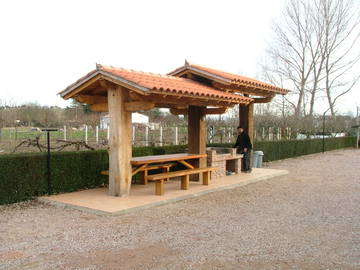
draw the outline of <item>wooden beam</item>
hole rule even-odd
[[[99,104],[94,104],[90,105],[90,107],[91,111],[96,112],[108,112],[109,110],[109,108],[108,103],[97,103]]]
[[[275,96],[275,94],[265,97],[259,98],[254,98],[254,103],[266,103],[271,102],[271,101]]]
[[[155,104],[153,103],[141,101],[134,101],[132,102],[126,102],[125,105],[125,110],[130,112],[143,111],[153,109],[155,106]]]
[[[188,113],[188,109],[184,109],[170,108],[170,113],[174,115],[187,115]]]
[[[178,106],[186,106],[190,105],[204,107],[208,106],[225,107],[230,107],[239,103],[237,101],[229,100],[219,100],[215,98],[211,98],[207,97],[200,98],[188,95],[182,95],[180,99],[178,95],[171,94],[169,92],[165,98],[164,95],[157,93],[153,93],[148,96],[144,96],[136,95],[132,94],[131,96],[133,100],[142,101],[158,104],[174,104]]]
[[[109,163],[109,194],[115,196],[129,196],[130,190],[132,173],[131,164],[132,151],[131,134],[132,127],[131,117],[132,113],[125,110],[125,103],[128,97],[128,92],[125,88],[117,87],[108,89],[108,99],[110,120]]]
[[[221,114],[225,113],[228,109],[228,107],[219,107],[215,108],[205,108],[204,111],[205,114]],[[188,109],[181,109],[171,108],[170,111],[172,114],[177,115],[187,115],[188,113]]]
[[[102,103],[107,103],[108,99],[106,96],[92,95],[78,95],[74,97],[78,102],[83,103],[89,104]]]
[[[227,112],[228,108],[229,107],[219,107],[217,108],[206,108],[205,110],[205,114],[222,114],[226,112]]]
[[[100,73],[84,83],[74,90],[67,94],[63,97],[65,100],[71,98],[83,90],[88,87],[92,84],[99,80],[101,77]]]

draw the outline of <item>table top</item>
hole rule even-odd
[[[179,154],[175,154],[159,155],[147,156],[135,157],[131,159],[131,164],[134,165],[139,165],[152,163],[156,163],[176,161],[191,159],[203,158],[208,156],[205,154],[197,154],[181,153],[177,153]]]

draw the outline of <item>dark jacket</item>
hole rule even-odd
[[[242,149],[246,148],[250,150],[252,149],[252,146],[250,138],[246,132],[244,130],[242,133],[238,135],[235,145],[234,144],[233,148],[237,148],[241,150],[244,150]]]

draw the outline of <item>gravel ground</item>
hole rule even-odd
[[[35,201],[0,207],[0,269],[207,269],[360,269],[360,150],[340,150],[269,163],[265,165],[271,168],[286,169],[290,171],[288,175],[229,190],[218,192],[168,205],[153,208],[115,217],[101,216],[65,208],[58,208]]]

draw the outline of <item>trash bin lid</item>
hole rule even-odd
[[[255,151],[254,153],[258,155],[263,156],[264,155],[263,151]]]

